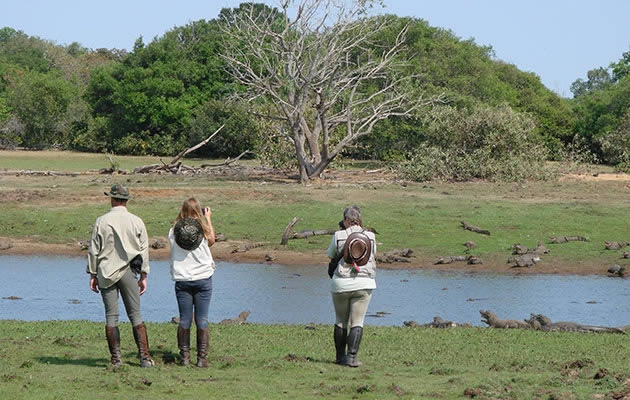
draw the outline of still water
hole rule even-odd
[[[630,281],[617,278],[589,276],[520,276],[429,271],[385,270],[377,271],[377,283],[368,312],[367,325],[401,325],[404,320],[415,320],[421,323],[430,322],[435,314],[449,320],[481,326],[479,309],[492,309],[502,318],[523,319],[533,312],[547,314],[553,321],[569,320],[586,324],[617,326],[630,324]],[[252,264],[236,264],[219,262],[213,280],[213,291],[209,318],[214,322],[235,317],[243,310],[251,311],[248,321],[254,323],[332,323],[334,319],[330,293],[330,282],[325,268]],[[0,261],[0,319],[43,320],[64,320],[77,319],[104,321],[104,313],[100,295],[89,291],[84,258],[1,256]],[[152,261],[148,292],[142,296],[142,311],[145,321],[167,322],[178,313],[168,261]],[[128,321],[123,310],[120,320]],[[376,318],[377,311],[386,313]],[[10,300],[11,295],[22,299]]]

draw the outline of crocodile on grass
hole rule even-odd
[[[525,320],[528,325],[535,329],[550,332],[556,331],[575,332],[611,333],[625,334],[624,330],[614,327],[595,326],[589,325],[584,325],[573,322],[562,321],[553,323],[550,318],[542,314],[536,314],[532,313],[529,319]]]
[[[482,317],[481,323],[482,322],[493,328],[506,329],[514,329],[516,328],[527,329],[531,327],[530,324],[523,321],[515,320],[505,320],[499,319],[495,313],[488,310],[479,310]]]

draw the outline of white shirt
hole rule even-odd
[[[336,293],[347,292],[368,289],[376,289],[376,283],[375,279],[365,276],[340,277],[335,273],[332,278],[331,292]],[[336,257],[339,251],[337,247],[337,232],[332,238],[329,246],[327,252],[328,257],[332,259]],[[365,232],[373,242],[372,254],[369,261],[376,268],[374,257],[375,252],[376,254],[375,238],[373,232]],[[347,230],[350,232],[358,232],[364,230],[358,226],[352,226]],[[338,263],[344,263],[343,258]]]
[[[175,240],[173,228],[170,228],[168,236],[171,248],[171,276],[174,281],[192,281],[206,279],[213,275],[216,269],[215,263],[212,256],[209,248],[207,239],[204,238],[199,246],[195,249],[191,251],[183,249],[176,244]]]

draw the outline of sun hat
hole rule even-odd
[[[113,198],[118,199],[128,200],[132,198],[127,187],[123,185],[119,184],[115,184],[111,186],[110,192],[104,192],[104,194],[108,196]]]
[[[344,245],[344,261],[348,264],[356,266],[362,266],[368,263],[371,253],[371,242],[368,236],[362,232],[353,232],[348,237]]]
[[[187,217],[179,220],[174,227],[174,235],[176,244],[183,249],[191,251],[197,248],[202,242],[204,234],[201,224],[197,219]]]

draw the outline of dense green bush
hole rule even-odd
[[[255,151],[256,142],[259,132],[255,119],[249,115],[246,109],[241,105],[229,103],[219,100],[210,100],[198,108],[194,113],[191,120],[187,142],[188,146],[192,146],[204,140],[222,125],[224,125],[223,129],[205,146],[195,152],[197,156],[222,157],[235,157],[248,150]]]
[[[599,144],[600,144],[603,155],[607,161],[613,164],[626,164],[630,163],[630,108],[617,128],[617,129],[601,136],[597,139]]]
[[[397,171],[401,177],[416,181],[424,181],[432,179],[463,181],[474,179],[483,179],[507,181],[515,181],[531,178],[541,178],[545,176],[544,163],[548,152],[535,132],[535,122],[529,115],[515,112],[509,106],[505,105],[497,108],[482,106],[475,107],[471,112],[448,106],[436,108],[432,113],[430,121],[426,125],[426,138],[422,145],[410,154],[408,160],[398,165]]]

